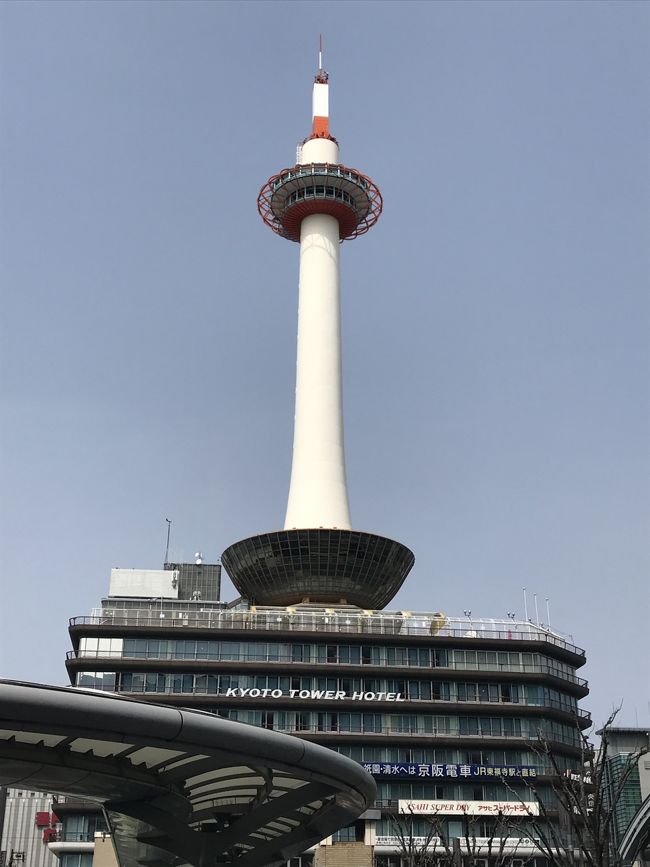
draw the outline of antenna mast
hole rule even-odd
[[[164,564],[167,565],[168,561],[169,549],[170,535],[171,525],[172,521],[166,517],[165,520],[167,523],[167,533],[166,544],[165,557]]]
[[[328,73],[324,71],[323,66],[322,58],[323,50],[323,44],[322,33],[319,37],[318,69],[318,73],[315,77],[315,83],[322,84],[328,84]]]

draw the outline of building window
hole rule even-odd
[[[407,655],[406,648],[400,647],[388,647],[386,650],[387,665],[403,666],[407,664]]]
[[[354,664],[359,664],[361,659],[361,648],[358,646],[344,646],[339,649],[341,663]]]
[[[459,721],[460,735],[478,735],[478,719],[474,717],[460,717]]]
[[[60,862],[61,867],[91,867],[93,858],[93,852],[84,852],[82,853],[68,853],[61,855]]]
[[[356,842],[357,839],[356,828],[354,824],[341,829],[333,834],[333,843],[342,842]]]
[[[361,713],[339,713],[339,727],[341,731],[361,732]],[[352,748],[356,750],[361,748]]]
[[[433,665],[436,667],[448,667],[448,651],[445,649],[439,649],[437,648],[433,650]]]
[[[378,733],[382,733],[382,716],[379,714],[363,714],[363,728],[364,732]]]

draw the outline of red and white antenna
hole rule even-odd
[[[312,135],[319,137],[329,138],[329,115],[328,74],[324,70],[322,64],[322,58],[323,44],[321,35],[319,39],[319,69],[314,81],[313,89],[312,108]]]

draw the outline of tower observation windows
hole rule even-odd
[[[293,240],[299,240],[299,220],[310,212],[318,213],[307,204],[321,200],[330,202],[331,213],[338,212],[338,217],[346,222],[345,230],[341,235],[341,239],[354,237],[365,232],[377,221],[382,209],[382,199],[378,188],[369,178],[341,165],[323,164],[303,164],[291,169],[286,169],[273,177],[263,186],[258,197],[258,209],[265,223],[277,233]],[[232,576],[232,561],[236,556],[231,547],[226,557],[227,567]],[[285,534],[277,534],[282,545],[292,538]],[[298,220],[292,219],[298,211]],[[326,206],[323,212],[329,212]],[[383,605],[374,605],[377,609]]]
[[[352,196],[340,189],[330,186],[315,185],[296,190],[285,200],[285,207],[290,207],[300,201],[311,198],[323,198],[337,200],[343,202],[354,209],[356,207],[356,203]]]

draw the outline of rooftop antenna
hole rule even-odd
[[[547,618],[547,624],[549,629],[551,629],[550,611],[549,604],[549,597],[545,597],[546,608]]]
[[[167,531],[166,546],[164,564],[166,565],[168,562],[169,548],[170,538],[171,520],[167,518],[164,519],[167,523]]]
[[[328,74],[324,71],[322,58],[323,52],[323,44],[322,33],[319,37],[318,72],[315,78],[315,83],[322,84],[328,84]]]
[[[524,618],[527,623],[528,621],[528,611],[527,602],[526,587],[523,587],[524,613]]]
[[[534,605],[535,609],[536,625],[540,626],[539,625],[538,603],[537,600],[537,593],[534,593]]]

